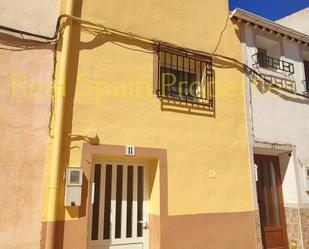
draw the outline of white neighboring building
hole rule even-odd
[[[285,17],[276,21],[276,23],[283,25],[290,28],[294,29],[307,35],[309,35],[309,7],[308,7],[304,9]]]
[[[240,9],[235,9],[232,14],[233,21],[239,25],[243,47],[245,64],[255,71],[249,71],[246,78],[249,135],[251,142],[252,173],[256,176],[253,182],[253,186],[256,191],[257,224],[261,227],[261,235],[257,233],[257,238],[266,249],[277,248],[289,248],[296,244],[298,248],[309,248],[309,96],[309,8],[280,20],[276,23]],[[288,25],[295,29],[289,28],[280,24]]]

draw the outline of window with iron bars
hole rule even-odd
[[[193,103],[212,106],[214,101],[214,91],[212,81],[212,61],[211,57],[186,51],[184,50],[168,47],[160,45],[157,49],[158,57],[158,79],[157,94],[159,98],[173,99]]]

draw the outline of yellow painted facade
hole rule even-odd
[[[78,23],[74,22],[67,81],[68,86],[66,94],[65,125],[63,137],[62,168],[80,166],[82,155],[81,151],[84,140],[74,139],[71,135],[87,136],[91,133],[96,133],[101,144],[122,145],[132,145],[143,147],[165,149],[167,153],[168,191],[168,214],[172,216],[207,213],[230,213],[254,211],[253,203],[246,115],[243,74],[235,65],[214,59],[216,103],[214,116],[200,115],[161,110],[160,100],[153,92],[154,55],[150,44],[114,34],[104,34],[96,36],[80,28]],[[215,50],[222,30],[227,22],[217,53],[226,56],[241,60],[241,44],[237,27],[228,19],[228,1],[183,0],[179,1],[137,0],[133,1],[111,0],[84,0],[81,6],[76,6],[76,17],[80,11],[82,19],[117,29],[174,44],[178,46],[211,53]],[[78,208],[63,208],[63,193],[64,189],[63,170],[60,177],[57,220],[77,219]],[[151,195],[150,210],[152,214],[159,214],[159,173],[151,172],[154,182]],[[54,217],[48,217],[48,204],[46,200],[43,216],[43,221],[52,221]],[[47,174],[45,197],[47,201],[49,173]],[[50,140],[50,149],[54,141]],[[63,51],[58,51],[59,58]]]

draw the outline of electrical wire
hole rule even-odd
[[[23,40],[28,40],[23,37],[23,35],[24,35],[37,38],[44,40],[45,40],[45,42],[39,41],[36,42],[44,43],[48,43],[57,41],[60,28],[61,20],[65,17],[67,17],[67,15],[60,15],[57,19],[56,27],[53,36],[47,36],[30,32],[13,28],[1,25],[0,26],[0,30],[2,30],[10,32],[20,34]]]
[[[83,20],[77,17],[64,14],[58,17],[55,31],[53,36],[50,37],[25,31],[7,27],[0,25],[0,30],[3,30],[20,34],[23,40],[28,42],[30,41],[22,36],[25,35],[37,38],[46,40],[45,42],[41,41],[35,41],[31,40],[31,42],[46,43],[50,44],[55,43],[56,48],[61,35],[61,20],[65,18],[70,19],[80,24],[81,29],[95,36],[102,35],[116,34],[133,40],[138,40],[158,47],[161,44],[170,47],[174,49],[180,49],[190,53],[201,55],[209,56],[211,58],[223,59],[233,63],[239,67],[245,70],[249,75],[252,74],[258,77],[263,80],[266,84],[272,88],[275,88],[282,91],[309,99],[309,96],[292,91],[278,86],[274,84],[269,80],[264,77],[259,72],[245,64],[233,58],[226,56],[215,54],[222,40],[223,34],[226,29],[229,18],[229,14],[224,27],[220,33],[219,40],[213,53],[181,47],[175,44],[170,43],[155,39],[153,39],[139,35],[133,33],[121,31],[113,28]],[[52,123],[54,118],[53,113],[54,106],[54,102],[52,99],[51,108],[51,113],[49,129],[49,136],[53,139],[53,132]],[[140,52],[146,52],[139,49],[130,48],[113,41],[110,41],[114,44],[123,48],[129,49]],[[152,51],[147,53],[156,53],[152,47]],[[56,66],[56,52],[55,54],[54,61]],[[30,49],[26,47],[22,47],[21,50],[26,49]],[[55,81],[55,76],[53,73],[53,78]]]
[[[228,14],[226,19],[225,24],[221,32],[220,33],[219,39],[215,48],[212,54],[215,54],[217,51],[221,43],[222,38],[225,31],[227,27],[229,19],[230,19],[230,13],[228,10]]]
[[[292,94],[309,99],[309,96],[289,90],[285,88],[280,87],[264,77],[263,75],[254,69],[243,63],[233,58],[217,54],[214,54],[214,57],[222,58],[228,60],[232,61],[237,64],[241,65],[249,74],[251,73],[256,76],[257,76],[261,79],[267,84],[272,87],[290,94]]]
[[[126,37],[130,39],[137,40],[148,43],[154,45],[165,44],[163,45],[172,47],[176,49],[180,49],[185,50],[189,52],[212,57],[224,59],[234,63],[246,70],[249,74],[253,74],[260,78],[267,84],[273,88],[292,94],[309,99],[309,96],[286,89],[274,84],[254,69],[243,63],[233,58],[226,56],[221,55],[216,53],[217,49],[219,46],[224,32],[227,26],[229,18],[229,14],[224,27],[220,34],[219,42],[217,44],[216,48],[213,53],[188,48],[180,47],[175,44],[170,43],[159,40],[146,37],[129,32],[122,31],[96,23],[91,22],[74,16],[63,14],[58,17],[55,31],[53,36],[50,37],[25,31],[19,30],[13,28],[7,27],[0,25],[0,30],[4,30],[20,34],[21,35],[26,35],[42,39],[45,39],[48,43],[53,42],[57,42],[59,38],[61,20],[64,18],[70,19],[80,24],[82,28],[93,35],[112,34],[120,35]],[[123,48],[129,48],[125,46],[121,45]]]
[[[286,89],[274,84],[269,80],[267,79],[261,74],[254,69],[243,63],[239,61],[234,58],[229,57],[218,54],[216,54],[216,50],[217,50],[219,46],[224,32],[227,26],[229,18],[230,13],[229,13],[224,27],[220,34],[220,38],[216,48],[213,53],[198,50],[194,50],[189,48],[181,48],[187,51],[191,52],[205,55],[213,57],[221,58],[227,60],[237,64],[245,69],[249,74],[251,73],[262,79],[265,83],[272,87],[290,94],[292,94],[309,99],[309,96],[293,91]],[[80,19],[80,18],[68,16],[82,25],[84,24],[88,25],[85,28],[90,30],[95,33],[98,32],[97,34],[102,34],[102,32],[109,32],[118,34],[123,35],[132,39],[138,39],[142,41],[149,42],[152,44],[157,44],[157,45],[161,43],[167,46],[170,46],[176,48],[180,48],[180,47],[174,44],[169,43],[158,40],[153,39],[139,35],[131,33],[120,31],[100,24],[96,24],[91,22]]]

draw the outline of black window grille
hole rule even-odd
[[[160,45],[157,49],[158,57],[158,71],[159,75],[158,79],[157,94],[160,98],[174,99],[187,102],[213,106],[214,99],[214,91],[212,81],[212,58],[208,56],[193,53],[183,50]]]

